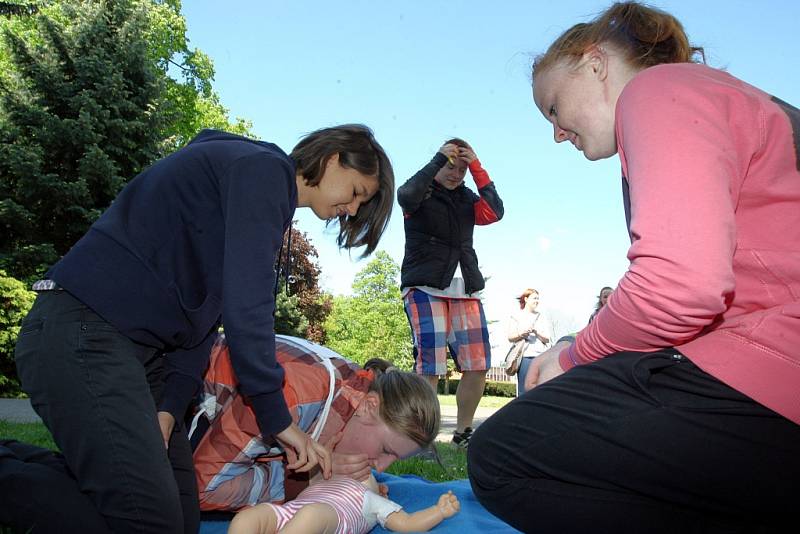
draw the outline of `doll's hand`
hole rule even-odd
[[[388,498],[389,493],[389,489],[387,484],[380,483],[379,485],[378,483],[378,492],[382,497],[387,498]]]
[[[331,454],[330,450],[313,439],[293,422],[283,431],[275,435],[286,451],[289,462],[287,466],[290,470],[295,470],[299,472],[305,472],[309,471],[319,464],[325,479],[331,478]]]
[[[439,510],[445,519],[453,516],[459,512],[460,508],[460,504],[456,496],[450,491],[447,493],[440,496],[437,505]]]

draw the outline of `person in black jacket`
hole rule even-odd
[[[460,139],[454,138],[446,142],[426,165],[398,189],[397,197],[404,214],[405,250],[401,273],[401,287],[406,311],[412,330],[416,371],[427,378],[432,387],[436,389],[439,376],[446,373],[447,348],[462,374],[456,394],[458,409],[456,430],[452,442],[467,447],[472,431],[473,418],[484,389],[486,372],[490,364],[491,355],[486,321],[479,295],[485,284],[473,245],[473,226],[492,224],[503,217],[503,205],[492,182],[469,144]],[[472,175],[478,190],[478,196],[463,184],[467,169]],[[459,267],[461,276],[455,276]]]
[[[276,362],[273,323],[276,255],[297,207],[310,207],[319,218],[339,222],[338,244],[346,248],[366,246],[366,255],[374,250],[391,214],[394,180],[391,164],[370,130],[359,124],[320,129],[303,138],[289,156],[276,145],[218,131],[204,130],[184,148],[157,162],[134,178],[73,248],[33,288],[40,293],[22,325],[16,348],[16,362],[22,386],[62,452],[71,471],[113,532],[196,532],[199,513],[190,448],[180,420],[197,389],[220,323],[224,322],[232,363],[262,433],[297,457],[288,467],[305,472],[319,464],[326,476],[331,474],[331,453],[293,423],[282,393],[283,370]]]

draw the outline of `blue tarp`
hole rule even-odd
[[[519,532],[492,515],[476,500],[467,479],[438,483],[433,483],[419,477],[411,475],[396,476],[385,474],[376,475],[379,482],[387,484],[389,488],[389,497],[403,506],[407,512],[413,512],[433,505],[441,494],[451,489],[461,503],[461,511],[455,516],[444,521],[429,532],[461,534],[480,532],[496,534],[515,533]],[[201,534],[226,534],[228,522],[219,522],[203,521],[200,531]],[[390,532],[378,526],[371,533],[381,534]]]

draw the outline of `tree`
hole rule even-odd
[[[5,272],[0,270],[0,396],[16,396],[20,394],[20,387],[17,377],[14,356],[14,352],[16,341],[20,328],[20,323],[31,307],[35,298],[35,293],[27,290],[22,282],[7,276]]]
[[[0,2],[0,15],[5,16],[27,16],[35,14],[40,9],[34,4],[28,3],[6,2]]]
[[[353,296],[338,296],[334,298],[332,311],[326,322],[327,343],[329,347],[361,364],[372,357],[380,357],[393,361],[396,366],[410,370],[413,364],[411,334],[405,313],[398,283],[400,267],[385,251],[379,251],[373,260],[355,276],[352,286]]]
[[[299,309],[297,296],[287,295],[285,289],[281,288],[278,293],[275,306],[276,310],[274,327],[275,333],[289,335],[302,338],[306,336],[306,332],[309,326],[309,322]]]
[[[202,51],[189,49],[179,0],[62,0],[39,6],[37,15],[0,20],[3,40],[0,46],[0,211],[0,266],[16,278],[31,281],[65,253],[109,204],[126,182],[156,159],[184,144],[203,127],[215,127],[248,134],[250,124],[239,119],[232,125],[211,86],[214,65]],[[170,77],[170,67],[180,72],[181,81]]]
[[[290,230],[286,232],[282,249],[284,254],[281,260],[281,271],[285,276],[286,249],[291,241],[289,260],[289,283],[280,280],[281,288],[294,298],[298,310],[306,320],[306,328],[299,336],[318,343],[324,343],[326,338],[325,323],[333,305],[331,297],[323,292],[319,286],[320,269],[317,261],[318,253],[316,249],[309,240],[307,234],[296,229],[293,224]],[[278,300],[276,304],[276,310],[289,303]],[[286,333],[280,331],[276,325],[276,333]],[[285,313],[290,315],[292,311],[286,310]],[[288,238],[291,230],[291,240]]]

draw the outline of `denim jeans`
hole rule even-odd
[[[40,293],[22,326],[16,348],[17,369],[23,388],[29,395],[34,408],[50,431],[76,481],[76,489],[89,497],[111,530],[115,532],[196,532],[199,525],[199,508],[189,445],[181,424],[177,424],[170,441],[169,450],[165,449],[157,419],[156,403],[163,387],[161,353],[156,349],[133,342],[66,291],[55,290]],[[69,511],[54,509],[41,512],[55,514]]]

